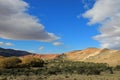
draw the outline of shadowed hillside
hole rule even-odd
[[[29,55],[32,54],[26,51],[16,50],[12,49],[8,49],[0,48],[0,56],[8,57],[13,56],[18,56],[16,57],[22,56]]]

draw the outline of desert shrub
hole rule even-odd
[[[114,70],[120,71],[120,65],[116,65],[114,68]]]
[[[44,65],[44,61],[42,59],[33,57],[26,57],[22,59],[22,64],[20,64],[24,67],[43,67]]]
[[[11,69],[0,70],[1,75],[2,74],[5,73],[3,74],[7,74],[12,75],[10,74],[17,75],[28,75],[26,76],[34,74],[37,75],[50,75],[65,74],[75,74],[90,75],[100,75],[101,73],[102,72],[108,70],[110,71],[110,68],[106,65],[108,64],[98,63],[82,62],[74,61],[58,60],[60,61],[52,60],[48,62],[47,60],[47,63],[44,67],[44,65],[46,62],[41,59],[33,57],[24,57],[22,60],[22,64],[19,65],[22,65],[22,68],[21,68],[18,66],[20,62],[16,60],[15,60],[17,62],[14,62],[14,60],[13,61],[12,59],[10,63],[15,66],[11,66],[7,67],[9,66],[6,67],[9,68]],[[7,61],[9,61],[7,59],[5,60],[3,58],[4,63],[6,63],[8,64],[6,65],[11,65],[7,63],[9,62],[6,62]],[[16,67],[14,64],[16,63],[17,64]]]
[[[100,63],[96,63],[84,62],[80,62],[74,61],[76,62],[72,61],[67,61],[63,60],[65,61],[58,61],[60,62],[56,61],[50,62],[48,64],[48,70],[49,68],[48,73],[57,74],[55,73],[69,74],[74,74],[72,73],[79,74],[94,75],[100,75],[101,72],[107,70],[108,68],[107,64]]]
[[[47,69],[47,74],[51,74],[50,75],[52,74],[54,75],[61,74],[62,73],[62,69],[61,71],[60,67],[56,66],[53,66]]]
[[[15,57],[7,57],[9,58],[5,58],[1,60],[0,61],[0,68],[15,68],[20,66],[18,65],[22,62],[21,61],[19,58]]]

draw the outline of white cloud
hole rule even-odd
[[[13,44],[8,42],[7,43],[3,42],[0,42],[0,46],[13,46]]]
[[[55,46],[60,46],[64,44],[61,42],[53,42],[54,47]]]
[[[29,6],[25,1],[21,0],[0,0],[0,37],[6,39],[21,40],[31,40],[46,41],[52,41],[57,39],[60,38],[56,36],[52,33],[47,32],[44,28],[44,27],[40,22],[39,24],[39,19],[34,16],[27,14],[26,12]]]
[[[120,5],[120,0],[114,0],[116,1],[112,0],[97,0],[92,9],[88,10],[84,15],[83,13],[83,16],[90,19],[89,25],[90,24],[98,23],[104,21],[106,21],[104,20],[111,18],[109,17],[113,16],[120,11],[120,7],[119,3]]]
[[[39,50],[43,50],[44,48],[44,46],[41,46],[37,49]]]
[[[89,24],[93,24],[98,23],[102,24],[102,25],[99,30],[100,30],[100,34],[94,37],[94,39],[98,40],[101,44],[101,47],[104,48],[119,49],[120,49],[120,7],[119,3],[120,5],[120,0],[97,0],[92,9],[88,10],[84,15],[83,13],[83,16],[90,19],[90,20]]]

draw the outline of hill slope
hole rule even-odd
[[[0,56],[8,57],[13,56],[18,56],[16,57],[22,56],[29,55],[32,54],[26,51],[16,50],[12,49],[8,49],[0,48]]]
[[[33,53],[35,54],[29,52],[20,50],[8,49],[0,48],[0,56],[9,57],[13,56],[20,57],[24,57],[22,58],[27,57],[32,57],[30,56],[44,59],[53,59],[57,57],[59,55],[57,54],[37,54]]]
[[[91,48],[87,48],[87,49],[79,51],[75,51],[64,53],[66,54],[66,58],[67,60],[78,61],[90,62],[103,63],[107,63],[112,66],[119,65],[120,65],[120,50],[115,50],[105,49]]]
[[[59,55],[57,54],[33,54],[31,55],[21,56],[21,58],[30,57],[40,58],[46,60],[54,59]]]

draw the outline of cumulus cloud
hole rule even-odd
[[[44,46],[41,46],[37,49],[39,50],[43,50],[44,48]]]
[[[64,44],[61,42],[53,42],[54,47],[55,46],[60,46]]]
[[[84,15],[83,13],[83,16],[90,19],[90,20],[89,24],[92,24],[101,22],[106,20],[107,19],[108,19],[113,16],[120,11],[120,7],[119,3],[120,5],[120,0],[114,0],[116,1],[110,0],[97,0],[92,9],[88,10]]]
[[[19,40],[31,40],[46,41],[52,41],[57,39],[60,37],[58,37],[52,33],[47,32],[44,28],[44,27],[40,22],[39,24],[39,19],[37,17],[30,15],[27,13],[25,12],[28,10],[29,4],[22,0],[0,0],[0,38],[8,39]]]
[[[120,7],[119,3],[120,5],[120,0],[97,0],[92,9],[91,9],[87,11],[82,15],[86,18],[90,18],[88,19],[90,20],[88,24],[92,24],[99,23],[102,25],[99,30],[100,30],[100,34],[94,37],[94,39],[98,40],[101,43],[101,47],[104,48],[119,49],[120,49]]]
[[[13,44],[8,42],[0,42],[0,46],[13,46]]]

